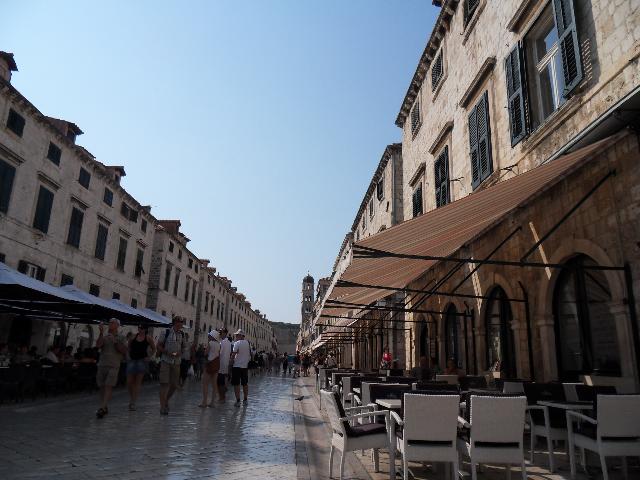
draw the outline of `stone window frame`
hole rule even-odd
[[[464,13],[464,9],[466,4],[468,0],[462,0],[463,16],[463,30],[462,34],[463,36],[462,45],[465,46],[480,17],[486,6],[487,0],[478,0],[478,4],[473,12],[469,18],[465,18]]]

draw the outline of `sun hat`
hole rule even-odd
[[[242,329],[238,329],[235,333],[235,335],[240,335],[245,336],[245,334],[243,330]]]
[[[219,333],[217,331],[213,330],[211,330],[208,334],[208,336],[212,338],[217,341],[219,341],[220,337]]]

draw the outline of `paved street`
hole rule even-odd
[[[0,479],[63,479],[67,480],[97,478],[112,479],[250,479],[296,479],[295,440],[292,401],[292,380],[275,377],[250,378],[250,400],[248,406],[236,408],[230,395],[225,405],[202,409],[197,406],[201,399],[200,383],[193,381],[172,399],[170,416],[159,416],[158,385],[144,386],[137,412],[128,412],[128,396],[120,390],[114,397],[109,413],[102,421],[95,418],[97,396],[83,396],[61,401],[0,406]]]

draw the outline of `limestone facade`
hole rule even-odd
[[[636,102],[640,79],[640,10],[636,1],[577,0],[569,1],[531,0],[496,2],[480,0],[472,13],[467,15],[468,1],[447,0],[444,4],[396,120],[403,133],[402,148],[405,184],[405,219],[416,215],[412,203],[416,189],[424,191],[418,215],[438,208],[442,183],[436,163],[446,158],[446,204],[553,160],[563,148],[597,139],[595,126],[623,102]],[[537,262],[564,263],[580,257],[608,267],[628,265],[632,280],[640,276],[640,253],[637,246],[638,178],[638,137],[625,135],[612,147],[531,204],[524,207],[457,253],[464,258],[483,258],[519,224],[523,229],[494,256],[498,259],[517,260],[612,168],[617,173],[559,226],[535,253]],[[560,371],[561,357],[574,347],[576,356],[585,355],[577,343],[592,341],[584,338],[567,341],[573,335],[598,336],[592,321],[592,334],[560,332],[556,283],[561,272],[548,269],[483,266],[459,288],[460,293],[489,297],[500,288],[502,298],[528,300],[527,309],[521,301],[507,301],[502,307],[510,310],[508,325],[500,341],[507,343],[508,376],[546,380],[567,379],[567,372]],[[420,356],[434,356],[442,366],[448,357],[455,356],[460,367],[473,374],[496,366],[490,361],[488,331],[492,312],[487,312],[488,298],[476,300],[434,296],[422,308],[444,312],[440,315],[411,314],[411,331],[405,343],[411,367],[417,365]],[[608,297],[603,315],[614,319],[619,365],[618,375],[598,374],[593,381],[617,383],[628,390],[638,387],[637,334],[623,271],[605,271],[602,294]],[[579,55],[567,75],[562,62],[563,42],[574,25]],[[409,287],[424,288],[445,275],[452,266],[442,262]],[[478,138],[486,138],[489,166],[474,175],[474,148],[478,148]],[[455,287],[471,270],[467,265],[437,289],[445,292]],[[566,31],[559,25],[556,13],[564,8]],[[638,121],[621,120],[613,131]],[[631,282],[637,310],[638,283]],[[480,126],[480,109],[487,126]],[[625,111],[624,105],[613,116]]]
[[[227,279],[217,276],[206,260],[201,260],[187,248],[188,239],[180,230],[179,220],[156,220],[148,206],[144,206],[122,187],[121,178],[125,176],[125,167],[104,165],[75,141],[82,131],[73,123],[44,115],[10,84],[11,75],[17,68],[11,54],[0,53],[0,260],[10,267],[56,286],[68,284],[106,299],[117,299],[135,308],[149,308],[170,318],[175,315],[185,316],[187,331],[198,343],[206,342],[206,330],[228,324],[230,330],[241,325],[247,332],[247,337],[258,349],[272,350],[273,333],[265,315],[253,310],[244,296],[237,294]],[[85,347],[93,346],[98,333],[95,326],[73,326],[35,319],[16,322],[4,317],[0,323],[0,342],[20,343],[27,342],[38,347],[41,353],[55,341]]]

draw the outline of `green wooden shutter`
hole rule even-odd
[[[505,67],[507,86],[509,117],[510,121],[511,143],[512,147],[518,143],[525,137],[528,132],[528,126],[526,121],[525,108],[525,87],[524,83],[525,77],[523,68],[524,66],[524,59],[522,43],[520,42],[510,53],[505,60]]]
[[[448,154],[448,146],[447,145],[439,156],[435,164],[435,178],[436,200],[436,206],[439,207],[445,205],[450,202],[449,183]]]
[[[13,166],[3,161],[0,161],[0,212],[7,213],[16,170]]]
[[[472,187],[475,188],[480,182],[480,170],[479,166],[478,143],[477,116],[477,105],[472,110],[469,116],[469,130],[470,152],[471,160],[472,182]]]
[[[573,91],[583,78],[583,73],[582,69],[575,17],[574,6],[573,0],[553,0],[555,22],[559,40],[559,46],[562,62],[565,85],[563,96],[566,97]]]
[[[485,92],[477,107],[478,155],[478,160],[480,172],[480,181],[485,179],[493,172],[492,165],[490,131],[489,104],[488,101],[488,92]]]

